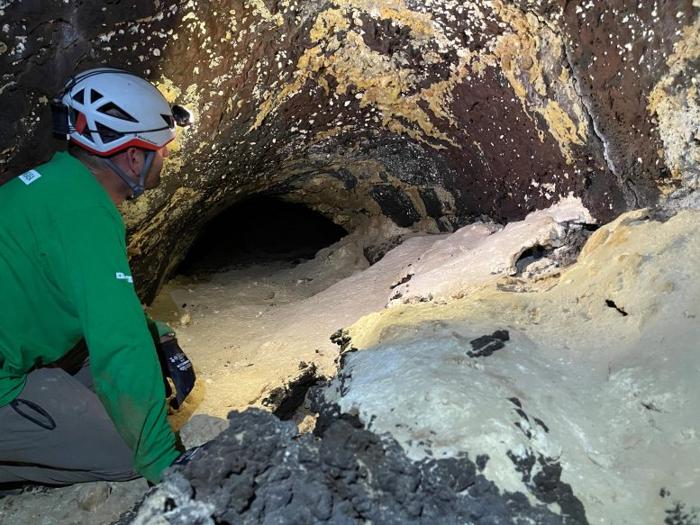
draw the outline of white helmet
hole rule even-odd
[[[153,151],[159,150],[175,138],[175,121],[172,108],[160,92],[149,82],[126,71],[110,68],[99,68],[82,72],[71,79],[66,85],[59,102],[67,110],[64,114],[67,120],[61,130],[66,132],[71,142],[99,156],[110,156],[130,147],[136,147]]]
[[[186,109],[176,105],[171,107],[161,93],[149,82],[127,71],[111,68],[99,68],[82,72],[69,81],[60,95],[52,103],[53,131],[94,154],[104,157],[107,164],[132,189],[132,199],[143,193],[145,181],[156,152],[175,138],[175,124],[186,126],[191,123],[191,115]],[[145,161],[137,183],[129,177],[109,157],[130,147],[146,149]]]

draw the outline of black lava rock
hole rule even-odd
[[[509,524],[532,523],[543,524],[586,523],[585,516],[574,519],[556,514],[544,506],[532,506],[524,494],[504,492],[480,473],[486,458],[480,458],[478,465],[467,457],[431,459],[418,462],[410,460],[397,442],[387,436],[379,436],[343,418],[330,422],[320,436],[308,434],[299,436],[294,424],[280,420],[273,415],[256,409],[250,409],[242,413],[233,412],[229,415],[230,428],[204,447],[191,463],[166,472],[161,490],[176,490],[166,508],[158,507],[158,519],[170,523],[181,522],[184,515],[201,523],[273,524],[330,523],[338,524],[371,523],[383,524],[442,523]]]

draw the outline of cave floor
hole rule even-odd
[[[320,251],[315,258],[297,265],[283,261],[237,267],[223,272],[203,274],[197,278],[179,276],[165,286],[149,311],[151,316],[171,324],[176,331],[181,345],[194,364],[198,377],[198,386],[180,413],[171,418],[177,427],[193,414],[205,414],[225,419],[229,411],[255,406],[271,409],[277,408],[277,394],[300,377],[332,377],[335,373],[339,347],[329,339],[337,330],[347,327],[365,315],[384,308],[398,268],[414,258],[436,240],[436,236],[413,237],[409,248],[388,256],[369,268],[363,253],[362,240],[360,234],[348,236],[331,246]]]

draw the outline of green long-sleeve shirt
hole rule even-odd
[[[19,395],[31,370],[63,357],[83,336],[87,342],[95,390],[121,435],[134,452],[135,470],[151,481],[158,481],[163,470],[178,456],[174,435],[168,424],[163,381],[154,345],[140,301],[136,295],[126,253],[125,227],[120,214],[104,189],[80,161],[65,153],[57,153],[50,162],[0,186],[0,406],[6,405]]]

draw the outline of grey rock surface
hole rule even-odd
[[[201,445],[215,438],[224,430],[228,427],[228,422],[223,419],[206,414],[196,414],[180,429],[179,433],[182,444],[187,449]]]
[[[126,510],[132,508],[141,501],[148,487],[146,480],[138,479],[130,482],[99,482],[80,484],[64,487],[27,486],[22,493],[0,498],[0,524],[65,525],[106,525],[116,522]]]
[[[94,483],[84,488],[78,496],[77,500],[79,508],[86,511],[93,511],[97,509],[109,499],[113,486],[109,483]]]

